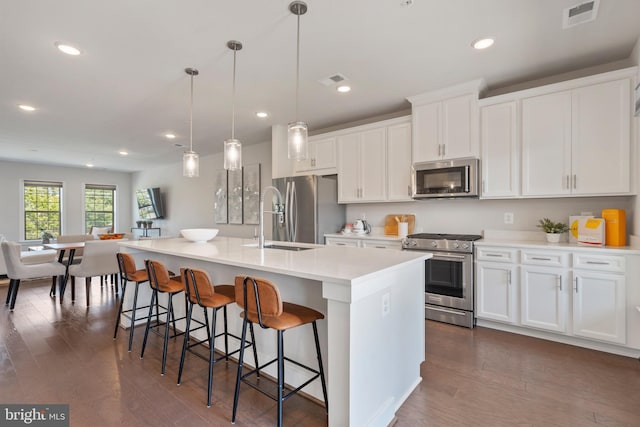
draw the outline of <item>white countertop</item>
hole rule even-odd
[[[361,240],[364,239],[377,240],[398,241],[398,242],[402,240],[402,238],[396,235],[372,234],[365,234],[367,233],[360,234],[351,232],[353,233],[332,233],[324,234],[325,237],[336,238],[342,238],[357,239]]]
[[[488,246],[513,247],[534,249],[555,250],[578,251],[596,251],[607,254],[636,255],[640,255],[640,249],[634,248],[627,246],[622,247],[604,246],[585,246],[574,243],[563,242],[557,243],[549,243],[542,241],[533,241],[513,239],[514,240],[500,239],[484,239],[473,242],[475,246]]]
[[[346,284],[355,284],[383,271],[389,271],[408,263],[430,258],[431,254],[427,252],[401,251],[384,251],[373,248],[362,248],[281,242],[272,242],[278,245],[312,247],[312,250],[294,251],[274,249],[258,249],[256,240],[217,236],[207,243],[194,243],[182,238],[157,239],[132,241],[122,241],[120,245],[129,248],[213,262],[240,267],[244,267],[315,280]]]

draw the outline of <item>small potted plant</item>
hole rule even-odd
[[[546,235],[547,241],[550,243],[558,243],[560,239],[561,234],[566,232],[570,229],[567,224],[560,222],[555,222],[547,218],[542,218],[544,219],[539,220],[537,227],[542,228]]]
[[[43,244],[46,244],[50,243],[51,239],[55,238],[54,237],[49,231],[43,230],[42,231],[42,236],[41,234]]]

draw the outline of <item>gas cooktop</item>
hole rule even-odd
[[[416,239],[446,240],[471,241],[479,240],[483,237],[479,235],[450,234],[424,233],[419,233],[415,234],[407,235],[407,238]]]

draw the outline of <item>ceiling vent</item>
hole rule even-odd
[[[347,78],[343,75],[339,73],[337,73],[333,75],[326,78],[320,79],[319,81],[322,85],[327,86],[333,85],[341,82],[347,80]]]
[[[563,11],[563,29],[569,28],[592,21],[596,19],[599,3],[600,0],[593,0],[584,2],[565,9]]]

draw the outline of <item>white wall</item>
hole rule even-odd
[[[37,180],[63,182],[63,221],[62,226],[64,234],[83,234],[84,221],[83,216],[83,193],[85,184],[101,184],[116,185],[116,231],[128,231],[131,226],[131,181],[132,177],[130,173],[107,171],[83,168],[63,167],[28,163],[4,161],[0,160],[0,200],[2,204],[0,211],[0,234],[4,234],[8,240],[20,241],[23,235],[20,225],[21,193],[21,180]]]
[[[181,228],[219,228],[221,236],[253,237],[257,225],[244,225],[216,224],[214,212],[214,172],[223,168],[223,157],[221,152],[213,155],[200,157],[199,178],[187,178],[182,176],[182,160],[180,156],[174,165],[156,168],[134,173],[132,181],[132,189],[155,187],[160,187],[165,199],[166,211],[166,219],[154,221],[153,227],[162,227],[162,236],[178,236]],[[243,165],[261,163],[261,188],[271,184],[271,142],[267,141],[256,145],[243,146]],[[270,217],[266,215],[265,220],[265,235],[270,237],[271,231]],[[136,206],[133,202],[129,214],[134,220],[138,218]]]
[[[415,232],[452,233],[481,234],[484,229],[501,230],[519,230],[540,231],[535,227],[541,217],[545,217],[568,223],[569,216],[583,212],[591,212],[596,216],[600,216],[601,210],[606,208],[625,209],[627,218],[627,230],[632,230],[635,213],[635,197],[588,197],[553,199],[484,200],[474,199],[430,200],[402,203],[364,204],[351,204],[347,206],[347,220],[351,222],[364,214],[373,227],[383,227],[386,214],[416,214]],[[504,212],[514,212],[514,225],[505,225],[503,219]]]

